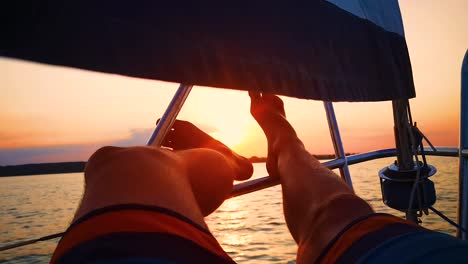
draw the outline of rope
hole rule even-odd
[[[411,114],[410,104],[408,102],[407,110],[409,121],[406,126],[410,137],[411,146],[417,169],[417,173],[415,178],[411,189],[408,208],[406,214],[409,215],[412,211],[416,192],[417,192],[418,210],[418,216],[422,216],[423,210],[426,215],[428,214],[428,210],[422,207],[421,200],[421,191],[419,190],[419,186],[421,174],[421,168],[427,166],[427,162],[423,144],[423,138],[427,142],[434,151],[438,151],[436,149],[429,140],[417,127],[417,122],[413,122]],[[424,202],[426,202],[425,189],[424,183],[422,186],[423,190],[422,191]],[[418,151],[418,147],[422,158],[422,166],[419,160]]]
[[[415,195],[417,188],[419,192],[419,190],[418,186],[420,178],[421,170],[421,165],[419,161],[418,154],[417,150],[419,145],[422,145],[422,141],[416,139],[413,130],[411,111],[410,106],[408,101],[407,109],[408,119],[409,117],[409,122],[406,127],[410,136],[411,147],[417,168],[417,173],[413,184],[411,189],[408,208],[407,207],[406,215],[411,215],[413,212],[413,204],[415,196]],[[418,202],[420,205],[420,198],[418,194]],[[419,206],[419,210],[421,213],[422,209],[421,206]],[[416,140],[418,141],[418,145],[416,145]],[[423,152],[423,156],[424,158],[424,154]],[[425,157],[424,160],[425,162]]]
[[[453,226],[465,233],[468,234],[468,231],[459,225],[457,224],[452,220],[446,216],[441,212],[432,207],[430,207],[428,208],[439,216],[444,220],[446,221]]]
[[[28,245],[33,244],[37,242],[45,241],[61,237],[66,233],[64,232],[60,232],[62,233],[58,233],[50,235],[49,235],[35,239],[28,240],[15,243],[0,247],[0,251],[3,251],[11,249]]]
[[[408,113],[408,117],[410,121],[408,128],[414,156],[416,162],[417,170],[417,174],[415,179],[411,190],[408,209],[407,212],[408,215],[411,211],[415,196],[416,191],[418,191],[419,212],[422,210],[420,202],[419,186],[418,185],[420,179],[421,167],[418,156],[417,151],[418,146],[423,160],[424,167],[427,163],[422,140],[424,139],[430,146],[434,151],[438,151],[436,149],[425,135],[417,128],[416,124],[415,122],[413,126],[410,107],[408,102],[408,107],[407,109]],[[441,212],[437,210],[431,206],[427,207],[444,220],[459,230],[465,233],[468,233],[466,229],[456,223]],[[417,139],[415,136],[416,133]]]

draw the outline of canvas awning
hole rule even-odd
[[[92,1],[33,0],[27,1],[7,1],[9,6],[3,9],[8,19],[0,46],[0,55],[15,58],[56,65],[60,65],[129,76],[199,85],[266,92],[302,98],[335,101],[378,101],[414,97],[415,93],[410,62],[397,0],[261,1],[204,1],[108,0]]]

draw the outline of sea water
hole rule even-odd
[[[277,186],[228,200],[214,213],[206,219],[211,231],[229,255],[238,263],[294,263],[297,247],[287,229],[282,212],[281,186]],[[7,177],[0,178],[0,246],[64,231],[70,223],[83,191],[83,173],[65,174]],[[392,163],[395,158],[386,158],[350,166],[351,173],[356,193],[370,203],[377,212],[383,212],[401,216],[405,214],[388,208],[382,203],[378,173],[380,169]],[[428,162],[437,167],[438,173],[431,179],[435,182],[437,191],[437,201],[434,206],[452,219],[456,219],[458,172],[457,158],[429,157]],[[0,262],[13,263],[48,263],[58,239],[0,252]],[[453,235],[456,230],[433,213],[422,218],[424,227]],[[254,164],[254,178],[262,177],[267,175],[264,163]]]

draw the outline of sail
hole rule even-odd
[[[0,46],[0,55],[20,59],[143,78],[214,87],[267,92],[300,98],[333,101],[379,101],[414,97],[415,93],[410,62],[397,0],[261,1],[171,1],[139,0],[63,1],[59,0],[25,1],[5,1],[9,6],[5,7],[8,22]]]

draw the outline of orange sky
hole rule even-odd
[[[109,144],[145,144],[147,137],[154,127],[155,120],[161,115],[179,84],[151,81],[60,67],[51,66],[0,58],[0,165],[19,163],[86,159],[90,152],[99,146]],[[458,145],[458,132],[460,80],[460,67],[468,42],[468,17],[465,13],[468,8],[468,2],[463,0],[437,1],[433,0],[419,1],[406,0],[400,2],[412,64],[417,94],[417,98],[411,100],[413,118],[436,146]],[[266,154],[266,143],[260,130],[249,114],[249,99],[246,92],[218,89],[195,87],[179,117],[193,122],[232,146],[240,153],[247,156]],[[390,102],[375,103],[336,103],[335,108],[347,152],[358,152],[393,147],[393,128]],[[309,150],[314,153],[329,153],[333,152],[322,102],[284,98],[288,117]],[[27,159],[18,158],[27,150],[35,154]]]

